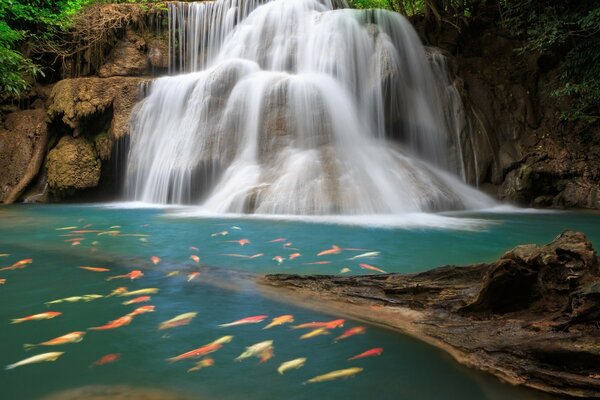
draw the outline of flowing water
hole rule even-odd
[[[575,213],[491,213],[440,215],[409,215],[395,221],[370,221],[345,219],[305,222],[292,219],[258,219],[245,216],[215,217],[195,216],[196,210],[184,208],[142,209],[113,205],[6,206],[0,209],[0,267],[9,266],[21,259],[34,259],[22,269],[0,271],[0,278],[8,280],[0,288],[0,363],[6,365],[49,350],[65,352],[58,360],[0,371],[2,399],[29,399],[91,385],[106,385],[105,392],[115,392],[118,385],[149,388],[188,395],[194,399],[336,398],[355,399],[520,399],[543,398],[538,394],[502,384],[492,377],[463,368],[443,353],[408,337],[350,319],[335,334],[362,324],[367,332],[334,344],[331,335],[299,340],[304,331],[290,329],[288,325],[261,330],[274,316],[293,314],[296,323],[331,320],[340,317],[263,297],[253,284],[231,272],[237,270],[250,272],[337,273],[346,266],[352,275],[366,273],[357,265],[363,261],[387,271],[412,272],[447,263],[459,264],[492,260],[518,243],[546,243],[567,227],[587,232],[597,248],[600,243],[600,226],[597,214]],[[108,331],[88,331],[82,342],[24,351],[24,343],[39,343],[71,332],[105,324],[145,304],[155,305],[156,311],[136,316],[130,325]],[[161,289],[149,302],[126,306],[121,303],[128,298],[114,296],[87,302],[61,303],[46,307],[45,301],[86,294],[105,295],[119,287]],[[235,338],[212,355],[214,366],[187,373],[197,359],[169,363],[166,359],[207,344],[226,334]],[[274,357],[261,364],[257,358],[234,362],[247,346],[266,340],[274,340]],[[355,366],[365,369],[354,378],[325,383],[302,384],[319,374]],[[158,332],[158,324],[185,312],[199,313],[189,325]],[[11,319],[48,311],[63,312],[55,319],[9,324]],[[217,325],[262,314],[270,316],[261,324],[224,328]],[[282,362],[306,356],[306,366],[279,376],[276,370]],[[374,347],[384,347],[383,355],[347,362],[347,358]],[[109,276],[125,274],[134,269],[142,270],[145,276],[133,281],[126,279],[105,280]],[[103,355],[121,353],[120,361],[90,368]],[[338,254],[322,256],[315,255],[335,244],[345,249]],[[374,258],[348,259],[366,251],[381,252]],[[82,270],[79,266],[111,268],[105,273]],[[202,275],[187,283],[190,271],[200,271]],[[273,259],[277,254],[286,258],[280,265]],[[198,264],[189,258],[192,254],[201,257]],[[161,257],[158,264],[151,263],[151,256]],[[231,255],[261,255],[252,259]],[[222,278],[215,279],[215,271],[224,271]],[[247,239],[251,242],[240,246],[240,239]],[[177,269],[180,275],[166,276]],[[289,259],[297,251],[301,256]]]
[[[395,214],[409,212],[472,209],[492,206],[493,201],[464,183],[468,178],[464,163],[472,164],[472,153],[463,151],[463,143],[469,142],[460,98],[449,77],[443,55],[434,49],[425,50],[410,23],[398,14],[381,10],[338,9],[328,0],[289,0],[261,1],[223,0],[207,3],[174,3],[170,5],[171,71],[188,73],[158,79],[152,83],[147,97],[134,112],[126,181],[127,199],[152,203],[201,204],[212,212],[279,214]]]

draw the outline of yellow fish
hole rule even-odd
[[[306,339],[315,337],[321,335],[326,335],[331,333],[326,329],[324,328],[319,328],[312,331],[301,336],[300,339]]]
[[[214,365],[214,361],[212,358],[208,357],[203,359],[196,363],[194,367],[190,368],[187,372],[191,372],[199,370],[203,368],[209,367],[213,365]]]
[[[305,363],[307,359],[305,358],[298,358],[293,360],[285,362],[280,365],[277,370],[279,374],[283,375],[285,371],[289,370],[290,369],[298,369],[302,367]]]
[[[219,344],[219,345],[232,342],[233,336],[229,335],[225,336],[224,336],[210,343],[212,345]]]
[[[16,368],[17,367],[30,364],[42,362],[48,362],[55,361],[65,352],[48,352],[50,353],[45,353],[34,356],[9,365],[5,367],[7,370]]]
[[[333,371],[322,375],[317,376],[308,380],[303,383],[312,383],[323,382],[337,379],[350,377],[355,375],[363,371],[363,368],[353,367],[355,368],[351,368]]]
[[[75,331],[53,339],[43,342],[36,344],[23,344],[25,350],[29,350],[36,347],[41,346],[50,346],[61,345],[71,343],[77,343],[82,341],[84,336],[87,332],[79,331]]]
[[[129,292],[130,291],[126,291],[118,294],[119,297],[128,297],[133,296],[150,294],[154,294],[158,293],[160,289],[158,288],[143,288],[145,289],[141,289]]]
[[[294,317],[291,315],[281,315],[283,316],[276,317],[266,326],[262,329],[268,329],[272,327],[282,325],[286,323],[289,323],[294,322]]]
[[[168,329],[189,324],[192,320],[192,319],[196,317],[197,313],[195,312],[189,312],[177,316],[169,320],[162,322],[159,326],[158,330]]]
[[[176,270],[177,271],[168,272],[170,273],[166,274],[166,277],[172,277],[180,274],[180,271]]]

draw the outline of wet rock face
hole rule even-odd
[[[143,37],[134,33],[128,29],[126,36],[116,44],[109,54],[108,61],[98,69],[98,76],[102,78],[116,76],[138,76],[145,73],[149,64],[147,53],[147,44]]]
[[[57,146],[47,156],[48,184],[51,190],[58,193],[67,193],[75,190],[96,187],[100,179],[101,164],[93,144],[83,137],[76,138],[68,136],[64,136],[60,140]]]
[[[26,110],[12,113],[7,116],[3,126],[0,126],[0,202],[11,203],[20,195],[35,176],[42,162],[48,137],[47,126],[44,119],[45,115],[44,110]]]

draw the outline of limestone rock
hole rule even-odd
[[[110,123],[110,129],[115,140],[128,133],[129,118],[132,110],[138,99],[138,86],[148,79],[132,77],[113,77],[111,78],[87,78],[65,79],[56,84],[50,96],[50,102],[47,113],[50,120],[61,119],[63,123],[78,132],[80,128],[81,122],[104,113],[112,113],[112,119]]]
[[[43,110],[27,110],[12,113],[8,115],[4,124],[0,129],[0,202],[9,203],[15,202],[37,174],[41,166],[45,152],[48,138],[47,126],[44,120],[45,115]]]
[[[97,186],[100,179],[101,163],[93,144],[86,139],[81,137],[76,138],[68,136],[64,136],[60,140],[57,146],[49,152],[47,159],[48,181],[50,189],[55,192],[62,193],[69,192],[78,189],[92,188]]]
[[[148,58],[146,54],[147,46],[145,40],[140,36],[128,30],[125,37],[119,41],[109,54],[108,61],[101,66],[98,71],[98,76],[103,78],[117,76],[137,76],[142,75],[146,72],[148,65]]]

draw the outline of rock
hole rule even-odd
[[[117,76],[138,76],[146,73],[148,65],[148,58],[146,54],[147,46],[145,41],[141,36],[136,34],[129,28],[124,38],[118,41],[116,45],[111,51],[108,57],[108,61],[101,66],[98,70],[98,76],[102,78]]]
[[[37,174],[41,166],[45,154],[48,137],[47,126],[44,120],[46,115],[43,110],[28,110],[24,111],[18,111],[7,115],[4,125],[0,129],[0,202],[9,203],[16,201]]]
[[[190,400],[191,397],[175,392],[160,389],[145,387],[137,387],[125,385],[91,385],[62,391],[42,397],[42,400],[77,400],[81,399],[92,400]]]
[[[150,64],[153,68],[160,69],[165,69],[165,70],[169,68],[169,45],[168,31],[166,31],[159,35],[152,36],[147,39],[148,55],[148,59]]]
[[[477,264],[465,267],[447,266],[416,274],[387,274],[343,277],[322,275],[308,276],[277,274],[257,278],[265,293],[279,298],[286,296],[320,310],[327,309],[338,314],[365,320],[391,327],[445,350],[461,363],[491,373],[512,384],[522,385],[562,396],[600,398],[600,382],[597,378],[600,359],[597,324],[600,317],[600,275],[598,258],[590,242],[582,233],[566,231],[549,244],[542,246],[530,245],[518,246],[492,264]]]
[[[50,120],[60,120],[74,131],[79,132],[84,122],[94,118],[99,118],[107,112],[110,119],[110,130],[114,139],[122,138],[128,131],[129,118],[132,110],[138,99],[138,88],[140,83],[149,81],[147,79],[131,77],[114,77],[110,78],[88,78],[66,79],[59,82],[53,87],[47,112]]]
[[[101,165],[98,155],[92,143],[86,139],[81,137],[75,138],[68,136],[64,136],[60,140],[57,146],[49,152],[47,159],[48,183],[51,190],[60,194],[65,193],[69,193],[77,189],[83,189],[96,187],[100,179]]]

